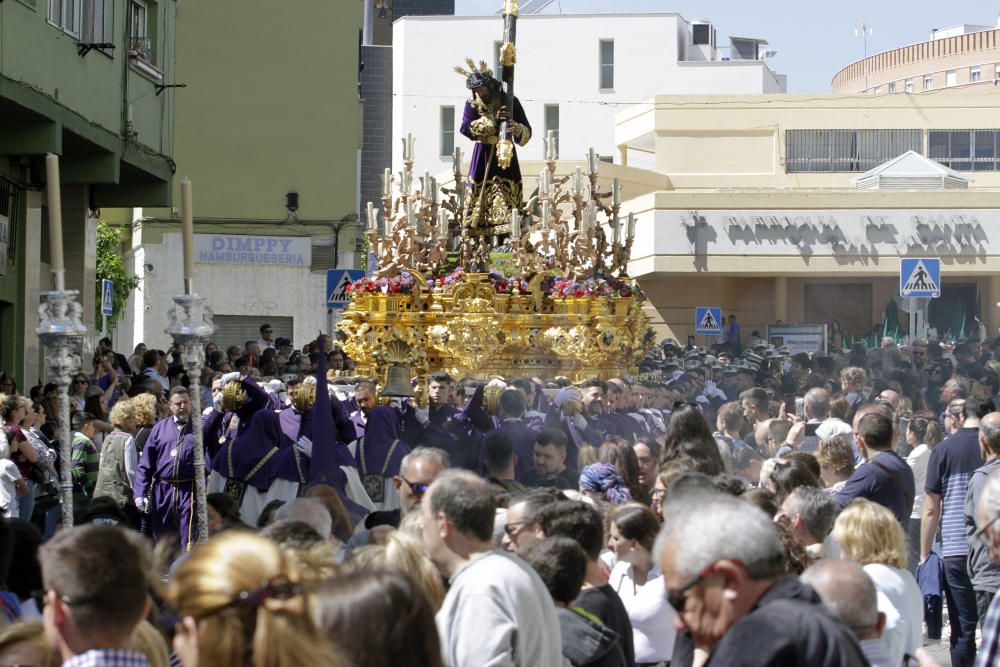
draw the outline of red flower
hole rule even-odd
[[[586,296],[586,292],[582,289],[576,289],[573,294],[575,298],[581,298],[585,296]]]

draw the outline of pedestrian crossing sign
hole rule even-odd
[[[327,271],[327,285],[326,289],[327,297],[327,309],[343,309],[350,303],[350,286],[359,279],[363,278],[365,274],[364,270],[344,269],[331,269]]]
[[[696,307],[695,318],[696,330],[696,334],[705,335],[717,335],[721,334],[722,326],[722,315],[721,308],[717,307]]]
[[[902,258],[900,264],[900,295],[904,297],[931,298],[936,298],[940,296],[941,289],[940,268],[940,258]]]

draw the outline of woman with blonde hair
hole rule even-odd
[[[60,661],[46,639],[43,624],[36,622],[19,622],[0,629],[0,665],[33,665],[39,667],[58,667]]]
[[[136,627],[133,633],[130,648],[145,655],[151,667],[170,667],[170,656],[166,641],[158,629],[147,620],[143,620]]]
[[[347,565],[349,570],[353,572],[378,570],[380,569],[398,571],[408,576],[424,590],[431,605],[434,614],[439,610],[444,597],[444,590],[438,570],[427,554],[420,540],[407,533],[394,531],[386,537],[385,545],[367,545],[354,550]]]
[[[842,433],[820,441],[817,457],[819,461],[821,474],[820,478],[827,493],[836,495],[853,473],[856,465],[849,437]]]
[[[879,611],[885,613],[888,619],[885,636],[889,657],[886,664],[901,664],[904,654],[913,656],[922,645],[923,597],[915,578],[907,569],[907,553],[903,528],[891,510],[877,503],[859,498],[849,503],[836,519],[832,534],[841,551],[842,558],[858,562],[872,580],[880,596]]]
[[[239,531],[220,534],[209,542],[198,546],[178,568],[167,590],[168,603],[181,619],[174,640],[174,648],[184,667],[233,665],[260,667],[311,667],[315,665],[341,665],[346,664],[318,630],[309,613],[309,594],[300,583],[298,568],[287,554],[270,540],[248,533]]]
[[[139,457],[134,441],[134,434],[136,430],[135,410],[132,400],[126,399],[117,402],[111,410],[110,419],[114,429],[105,439],[101,453],[97,480],[93,497],[107,496],[114,500],[117,506],[127,514],[133,527],[139,527],[139,516],[134,504],[132,484]]]

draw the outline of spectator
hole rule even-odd
[[[529,549],[525,557],[541,578],[555,603],[560,624],[563,655],[573,667],[625,667],[626,663],[619,636],[616,632],[584,612],[575,608],[574,603],[581,589],[587,567],[587,556],[573,539],[562,537],[551,537],[538,542]]]
[[[853,421],[858,448],[866,462],[857,468],[836,496],[838,506],[842,509],[854,498],[865,498],[881,504],[889,508],[901,524],[910,517],[915,495],[913,472],[903,459],[893,451],[893,428],[891,420],[876,403],[859,409]]]
[[[544,506],[535,517],[543,537],[567,537],[577,542],[586,554],[587,564],[583,587],[576,599],[575,606],[595,616],[605,625],[617,633],[622,644],[626,665],[635,664],[633,631],[629,615],[620,598],[601,571],[599,560],[604,541],[603,532],[603,520],[600,513],[588,503],[580,501],[561,501]]]
[[[341,572],[335,560],[335,554],[328,540],[324,540],[314,527],[302,521],[290,520],[274,521],[258,534],[277,543],[289,556],[300,572],[301,583],[311,589]]]
[[[439,573],[429,558],[423,545],[418,538],[400,531],[393,531],[386,536],[385,545],[367,545],[352,551],[347,566],[350,571],[358,572],[382,569],[396,571],[406,575],[421,587],[430,604],[432,613],[436,613],[443,601],[445,592]]]
[[[941,431],[938,421],[924,417],[916,417],[909,422],[906,429],[906,441],[912,448],[906,460],[914,474],[915,484],[915,497],[913,509],[909,520],[904,526],[906,532],[908,552],[908,569],[915,575],[920,555],[920,527],[925,497],[925,488],[927,468],[931,452],[941,441]]]
[[[409,578],[397,572],[376,570],[337,577],[327,582],[317,590],[311,613],[323,633],[338,644],[351,664],[369,667],[443,667],[440,644],[434,622],[434,614],[422,589]]]
[[[58,667],[60,662],[52,648],[48,643],[43,625],[35,622],[22,622],[0,629],[0,664],[14,666],[18,665],[42,667]]]
[[[853,473],[856,465],[850,443],[850,436],[838,435],[821,441],[817,453],[821,471],[821,480],[828,494],[835,495],[841,490]]]
[[[401,513],[404,515],[420,505],[423,497],[429,487],[440,474],[451,465],[448,454],[443,450],[431,447],[417,447],[404,457],[400,465],[400,473],[395,477],[393,482],[400,499]]]
[[[832,530],[838,511],[835,501],[825,491],[813,486],[801,486],[794,489],[785,497],[777,516],[787,518],[794,535],[812,559],[824,558],[824,541]]]
[[[865,656],[873,667],[894,666],[883,637],[887,614],[878,610],[877,592],[871,579],[857,563],[828,559],[814,564],[801,575],[800,580],[814,589],[830,612],[848,626],[856,635]]]
[[[1000,467],[1000,413],[990,413],[981,419],[979,433],[979,442],[980,452],[986,462],[971,475],[965,501],[965,524],[967,541],[969,546],[969,573],[977,604],[977,614],[982,627],[985,623],[985,619],[990,603],[1000,586],[1000,563],[993,562],[990,556],[988,546],[976,539],[977,527],[976,511],[983,489],[990,474]]]
[[[617,508],[611,513],[609,546],[617,561],[609,577],[609,584],[619,596],[627,612],[632,626],[635,659],[638,664],[655,663],[670,660],[675,634],[672,630],[672,620],[675,615],[663,596],[663,583],[659,567],[652,553],[659,525],[651,510],[638,504],[628,504]]]
[[[921,564],[931,552],[932,544],[939,530],[941,534],[941,557],[944,567],[944,580],[951,632],[951,656],[954,667],[969,667],[975,659],[975,630],[979,619],[975,595],[968,572],[969,545],[966,539],[965,520],[965,501],[969,480],[974,472],[984,464],[979,445],[979,431],[980,419],[995,409],[991,400],[977,397],[966,398],[961,413],[961,428],[943,440],[931,453],[928,464],[925,487],[926,495],[921,527]]]
[[[885,596],[879,610],[890,616],[892,610],[898,613],[898,620],[887,625],[885,635],[891,664],[900,664],[904,655],[913,655],[922,644],[923,597],[916,581],[906,568],[907,560],[904,535],[901,526],[888,509],[874,502],[858,498],[842,511],[834,526],[833,535],[841,550],[842,557],[859,563],[871,578],[877,590]]]
[[[579,491],[595,499],[615,505],[632,502],[632,497],[624,479],[619,475],[615,466],[609,463],[599,462],[584,467],[579,478]]]
[[[73,431],[72,442],[72,475],[74,511],[79,511],[86,508],[93,496],[99,472],[100,454],[92,439],[96,431],[93,415],[87,412],[78,412],[72,415],[71,423]]]
[[[564,432],[557,428],[543,428],[539,434],[534,444],[534,469],[526,473],[520,481],[526,486],[531,487],[543,486],[564,489],[578,489],[579,472],[567,464],[568,440]]]
[[[40,549],[44,588],[44,623],[47,637],[66,665],[149,665],[144,655],[129,648],[133,631],[149,610],[150,602],[147,592],[151,583],[151,557],[147,546],[139,535],[121,528],[96,524],[90,524],[60,531]]]
[[[975,535],[976,539],[988,548],[990,558],[995,562],[1000,562],[1000,527],[997,522],[1000,518],[1000,473],[994,472],[988,476],[982,490],[976,510],[976,515],[978,528]],[[983,624],[982,640],[975,662],[975,667],[992,667],[1000,662],[1000,596],[994,596]]]
[[[711,664],[730,667],[763,666],[859,667],[868,664],[851,630],[828,614],[816,593],[793,576],[784,575],[782,550],[775,524],[766,514],[742,500],[721,493],[690,493],[671,501],[665,511],[667,519],[654,548],[663,572],[666,598],[677,613],[676,629],[685,634],[676,641],[671,667],[690,667],[695,653],[711,652]]]
[[[169,586],[167,600],[180,617],[174,641],[174,650],[184,667],[219,665],[282,665],[288,667],[308,667],[343,664],[330,644],[325,640],[308,614],[310,595],[299,583],[299,573],[289,557],[272,541],[244,532],[236,531],[222,534],[196,549],[178,568]]]
[[[541,538],[536,534],[537,522],[536,515],[543,507],[564,498],[558,491],[548,488],[539,488],[514,499],[508,507],[503,528],[504,532],[501,543],[506,550],[517,555],[522,556],[530,546]]]
[[[478,667],[489,664],[522,666],[557,665],[562,661],[559,622],[551,599],[539,597],[538,591],[543,585],[537,574],[518,558],[503,551],[493,550],[491,541],[495,509],[493,494],[486,482],[465,471],[447,471],[431,485],[421,506],[423,539],[432,560],[444,576],[450,578],[451,586],[436,617],[445,663],[449,667]]]
[[[94,497],[103,496],[110,497],[128,515],[133,527],[139,526],[139,516],[134,504],[132,489],[132,483],[138,463],[138,451],[134,442],[136,427],[135,409],[132,400],[126,399],[117,402],[111,412],[110,420],[115,430],[105,439],[100,456],[100,465],[94,492]]]

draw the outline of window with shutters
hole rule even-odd
[[[455,143],[455,106],[440,106],[440,156],[450,156],[454,153]]]
[[[922,131],[918,129],[875,129],[869,130],[824,129],[820,130],[786,130],[786,172],[791,173],[807,173],[864,172],[910,150],[922,153]]]
[[[599,40],[600,60],[600,70],[599,74],[601,90],[610,90],[614,88],[614,40]]]

